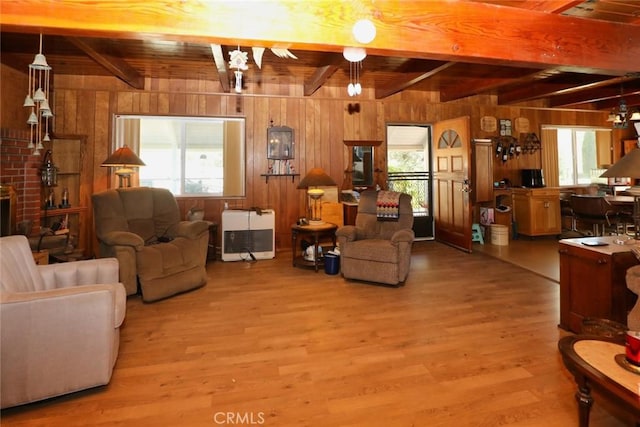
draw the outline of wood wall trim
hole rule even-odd
[[[379,146],[381,145],[383,141],[381,140],[343,140],[344,144],[351,147],[356,146]]]

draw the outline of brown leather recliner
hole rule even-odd
[[[150,302],[203,286],[207,280],[205,267],[209,236],[208,231],[209,223],[205,221],[181,221],[178,205],[172,193],[166,189],[145,187],[112,189],[92,195],[96,235],[99,243],[100,257],[116,257],[120,264],[120,280],[125,286],[128,295],[137,294],[139,283],[143,301]]]
[[[400,195],[397,220],[388,220],[379,218],[377,206],[377,198],[378,192],[369,190],[362,193],[359,201],[358,210],[354,226],[345,226],[338,229],[336,234],[340,252],[341,274],[346,278],[393,285],[398,285],[406,280],[409,272],[411,256],[411,249],[415,236],[412,229],[413,223],[413,214],[410,195],[404,193]]]

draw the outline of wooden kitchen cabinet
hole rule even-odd
[[[471,195],[475,203],[485,202],[489,202],[493,200],[493,162],[494,154],[493,145],[490,140],[474,140],[472,153],[473,157],[473,176],[472,183],[473,189]]]
[[[633,150],[638,148],[638,143],[637,139],[629,139],[627,140],[623,140],[622,143],[622,151],[621,156],[623,156],[627,154]]]
[[[516,188],[512,190],[513,194],[514,214],[519,234],[530,236],[555,235],[561,233],[561,222],[560,193],[559,189],[541,188]]]
[[[637,296],[627,289],[625,280],[626,270],[632,266],[637,265],[638,261],[627,245],[620,245],[613,243],[617,236],[605,236],[594,238],[586,238],[566,239],[559,241],[560,271],[560,327],[575,333],[581,333],[583,318],[590,318],[608,319],[626,325],[628,312],[635,303]],[[594,240],[603,241],[609,245],[593,247],[585,246],[582,242]]]

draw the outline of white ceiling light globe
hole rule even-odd
[[[344,58],[350,62],[357,62],[361,61],[366,58],[366,51],[364,48],[356,47],[344,47],[343,54]]]
[[[356,22],[352,28],[352,32],[356,40],[360,43],[367,44],[374,40],[376,33],[376,29],[374,25],[370,20],[366,19],[361,19]]]

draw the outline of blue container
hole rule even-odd
[[[340,269],[340,257],[336,255],[330,254],[325,254],[324,259],[324,263],[325,273],[331,275],[335,275],[339,273]]]

